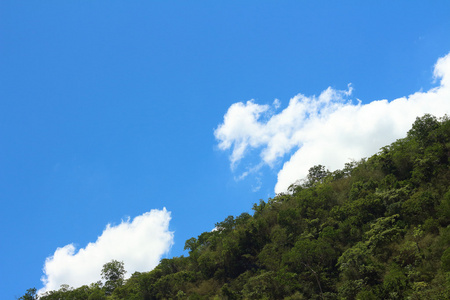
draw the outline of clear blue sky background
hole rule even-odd
[[[57,248],[72,243],[82,247],[95,240],[108,223],[116,224],[128,216],[134,217],[152,209],[166,207],[172,214],[170,228],[175,234],[175,243],[167,257],[183,255],[184,240],[210,230],[227,216],[251,211],[252,203],[272,197],[278,169],[262,168],[261,189],[253,193],[254,176],[237,182],[228,162],[229,152],[218,151],[214,132],[232,103],[254,99],[259,103],[271,103],[277,97],[284,106],[296,93],[317,94],[328,87],[345,89],[350,82],[354,88],[353,97],[366,101],[400,97],[432,86],[432,71],[437,59],[450,51],[450,1],[24,1],[2,0],[0,4],[0,197],[1,205],[0,232],[0,288],[3,299],[14,299],[30,287],[40,288],[43,263]]]

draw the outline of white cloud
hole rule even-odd
[[[128,277],[136,271],[148,271],[154,268],[159,263],[161,256],[168,252],[173,243],[173,232],[169,232],[170,213],[165,208],[161,210],[152,210],[134,218],[131,222],[127,220],[116,226],[107,225],[102,234],[95,243],[90,243],[84,248],[76,250],[74,245],[70,244],[56,250],[53,256],[47,258],[43,270],[45,274],[42,279],[44,287],[38,292],[42,293],[50,290],[58,290],[62,284],[67,284],[73,287],[77,287],[101,280],[100,272],[104,264],[114,259],[124,262]]]
[[[450,53],[437,61],[434,71],[435,80],[441,80],[438,86],[426,92],[420,92],[390,101],[386,100],[378,100],[363,104],[348,99],[352,92],[351,86],[346,90],[336,90],[330,87],[317,96],[307,96],[299,94],[291,99],[288,106],[277,114],[276,110],[280,105],[277,99],[272,106],[255,104],[253,100],[244,103],[240,102],[231,105],[224,117],[223,123],[218,126],[214,133],[221,150],[232,149],[230,158],[232,169],[253,149],[259,149],[260,161],[272,167],[288,154],[294,152],[284,163],[278,174],[278,181],[275,187],[275,193],[285,192],[290,184],[306,176],[309,168],[314,165],[321,164],[332,170],[341,168],[352,159],[358,159],[373,155],[382,147],[406,135],[416,117],[429,113],[439,117],[450,112]]]

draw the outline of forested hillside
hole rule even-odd
[[[369,158],[346,164],[345,169],[330,172],[320,165],[312,167],[306,179],[290,187],[289,192],[253,205],[253,214],[243,213],[236,217],[231,216],[216,224],[216,230],[203,233],[186,241],[185,247],[190,255],[162,260],[154,270],[146,273],[135,273],[127,280],[123,280],[123,266],[117,261],[106,264],[102,272],[107,283],[100,282],[74,289],[67,286],[40,296],[40,300],[61,299],[363,299],[450,299],[450,176],[449,165],[450,143],[450,118],[439,119],[426,115],[417,119],[405,138],[381,149],[379,153]],[[33,299],[37,297],[33,288],[19,299]]]

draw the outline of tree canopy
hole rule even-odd
[[[446,117],[439,119],[428,115],[416,119],[406,137],[382,148],[379,153],[361,161],[348,163],[343,170],[331,172],[321,165],[312,167],[307,178],[289,189],[289,193],[279,195],[253,205],[253,215],[244,213],[236,217],[231,216],[216,224],[216,230],[203,233],[186,241],[185,248],[190,255],[165,259],[152,271],[134,274],[125,281],[123,263],[115,261],[105,264],[102,274],[106,284],[97,283],[75,289],[65,288],[42,295],[41,299],[295,299],[450,299],[450,173],[449,166],[450,144],[450,120]],[[33,289],[19,299],[33,299]]]
[[[122,285],[124,281],[124,276],[126,272],[124,267],[124,263],[120,261],[114,260],[103,265],[101,272],[102,277],[105,281],[105,289],[109,295],[116,288]]]

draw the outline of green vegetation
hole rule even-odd
[[[450,175],[449,166],[450,144],[450,118],[439,119],[427,114],[415,121],[406,138],[398,140],[370,158],[347,164],[343,170],[330,172],[322,166],[313,166],[303,184],[291,186],[288,194],[281,194],[253,206],[254,214],[244,213],[236,217],[230,216],[215,225],[217,230],[203,233],[186,241],[185,248],[190,255],[162,260],[154,270],[144,273],[135,273],[127,280],[123,281],[123,269],[113,267],[118,262],[107,264],[102,272],[107,284],[97,283],[75,289],[65,286],[41,296],[40,300],[61,299],[450,299]],[[21,299],[33,299],[35,290],[31,289]]]

